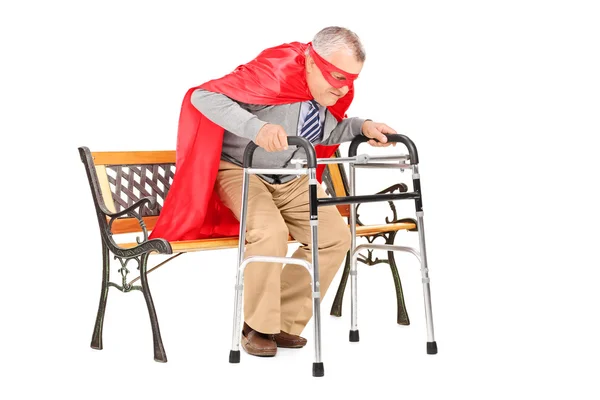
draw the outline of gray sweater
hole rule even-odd
[[[241,166],[243,161],[243,154],[248,142],[254,141],[260,129],[267,123],[281,125],[289,136],[297,136],[301,102],[279,105],[256,105],[237,102],[223,94],[210,92],[202,89],[196,89],[191,96],[191,103],[205,116],[218,125],[224,128],[223,145],[221,159],[228,161]],[[323,137],[320,143],[326,145],[336,144],[352,140],[356,136],[360,134],[365,119],[355,118],[347,118],[338,123],[327,109],[325,116],[323,131]],[[259,147],[255,152],[252,166],[258,168],[287,168],[294,169],[295,165],[289,163],[292,158],[306,158],[305,150],[290,145],[287,150],[276,152],[268,152]],[[258,175],[268,183],[284,183],[296,177],[296,175]]]

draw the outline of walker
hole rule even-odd
[[[404,144],[408,150],[409,155],[382,156],[356,155],[358,146],[370,139],[359,135],[351,142],[348,157],[317,159],[313,145],[306,139],[299,137],[288,137],[288,144],[302,147],[307,155],[307,160],[291,160],[298,167],[294,170],[286,169],[269,169],[252,168],[253,153],[258,147],[254,142],[250,142],[245,149],[243,167],[244,171],[238,252],[238,267],[236,275],[232,345],[229,357],[229,363],[240,363],[241,318],[242,312],[243,278],[246,266],[253,262],[263,262],[300,265],[306,268],[312,279],[313,316],[315,355],[312,371],[314,377],[324,377],[324,367],[321,349],[320,292],[318,254],[318,207],[342,204],[351,204],[350,213],[351,245],[350,249],[351,263],[350,271],[351,281],[351,325],[349,336],[351,342],[359,342],[359,332],[357,322],[357,259],[360,251],[366,249],[409,252],[420,260],[425,308],[427,331],[427,354],[437,354],[437,346],[434,337],[430,287],[426,254],[420,177],[418,169],[418,153],[415,145],[408,137],[400,134],[387,134],[388,142],[398,142]],[[249,174],[298,175],[309,175],[309,213],[311,232],[312,263],[291,257],[254,256],[244,259]],[[369,243],[356,246],[356,204],[361,203],[401,200],[412,199],[415,203],[420,251],[410,247]],[[355,168],[391,168],[412,170],[413,192],[355,196]],[[317,189],[316,168],[318,164],[349,163],[350,197],[317,198]]]

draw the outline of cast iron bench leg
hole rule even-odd
[[[99,350],[103,349],[102,336],[103,324],[106,306],[106,304],[109,286],[108,284],[109,280],[110,265],[109,254],[109,249],[102,240],[103,268],[101,293],[98,311],[91,342],[91,348]]]
[[[147,264],[148,254],[146,253],[141,256],[140,274],[142,289],[149,313],[153,336],[154,352],[154,360],[158,362],[167,362],[166,352],[165,352],[160,333],[160,331],[155,309],[148,284],[147,277]]]

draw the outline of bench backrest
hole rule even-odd
[[[96,193],[97,202],[101,204],[110,212],[119,212],[144,197],[150,197],[156,200],[157,205],[152,211],[147,207],[143,207],[141,215],[148,230],[153,230],[175,175],[175,165],[176,155],[175,151],[104,152],[91,152],[86,147],[80,148],[82,159],[85,165],[87,160],[91,160],[86,167],[92,191]],[[346,196],[348,187],[342,164],[329,164],[323,176],[327,194],[331,196]],[[140,232],[140,226],[136,219],[123,217],[114,221],[111,228],[113,234]],[[349,205],[341,205],[337,208],[344,217],[349,216]]]

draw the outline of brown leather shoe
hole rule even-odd
[[[300,336],[287,333],[281,330],[280,333],[274,335],[274,339],[278,347],[287,348],[299,348],[303,347],[307,344],[307,340]]]
[[[273,334],[264,334],[253,329],[245,323],[242,332],[241,345],[248,354],[263,357],[271,357],[276,355],[277,349],[277,345],[273,339]]]

